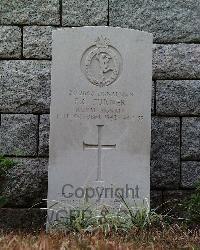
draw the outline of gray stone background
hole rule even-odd
[[[185,197],[193,191],[195,181],[200,177],[200,15],[200,2],[188,0],[183,1],[177,0],[123,0],[32,0],[0,0],[0,114],[1,118],[0,131],[0,153],[13,158],[19,163],[9,171],[5,179],[0,181],[0,193],[8,198],[8,202],[5,208],[0,210],[0,228],[13,228],[17,227],[26,228],[36,227],[42,224],[44,220],[44,214],[38,209],[44,205],[39,203],[42,198],[46,198],[47,188],[47,173],[49,122],[51,49],[51,31],[59,27],[81,26],[88,25],[102,25],[126,27],[154,33],[152,95],[152,138],[151,161],[151,188],[152,208],[167,200],[180,199]]]

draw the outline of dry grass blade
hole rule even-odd
[[[100,232],[92,233],[72,233],[66,234],[56,233],[48,234],[42,233],[33,235],[20,233],[14,234],[0,234],[0,250],[54,250],[61,249],[59,250],[76,249],[101,249],[99,250],[110,249],[108,250],[117,249],[121,250],[128,249],[153,249],[157,250],[162,249],[193,249],[195,250],[200,249],[200,230],[195,230],[181,229],[178,225],[174,225],[166,229],[160,230],[154,229],[146,230],[142,230],[138,228],[135,228],[127,234],[122,234],[110,233],[108,237],[105,237],[104,233]]]

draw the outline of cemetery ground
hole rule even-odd
[[[47,234],[43,233],[38,234],[36,233],[29,234],[25,233],[20,233],[0,234],[0,249],[13,250],[47,250],[62,249],[60,250],[69,249],[138,249],[193,249],[195,250],[200,249],[200,231],[197,229],[184,229],[177,225],[172,226],[159,229],[160,228],[145,229],[133,228],[130,232],[122,234],[118,234],[110,232],[107,236],[101,232],[88,233],[78,232],[64,234],[62,233]]]
[[[94,210],[89,216],[85,208],[81,210],[60,222],[54,224],[51,231],[47,233],[43,230],[35,231],[21,231],[6,232],[0,231],[0,249],[14,250],[34,250],[39,249],[44,250],[63,249],[171,249],[200,249],[200,184],[197,184],[195,192],[188,198],[184,200],[181,204],[173,205],[169,202],[155,209],[149,211],[145,208],[133,213],[133,209],[127,204],[125,200],[121,200],[126,209],[124,213],[115,213],[102,205],[101,211]]]
[[[154,209],[138,209],[136,213],[121,196],[122,204],[125,208],[124,213],[115,213],[104,206],[101,207],[101,211],[93,210],[92,213],[86,213],[87,207],[83,207],[81,210],[67,218],[61,223],[55,223],[52,231],[48,233],[45,232],[44,228],[38,231],[30,230],[7,232],[0,227],[0,249],[30,250],[35,249],[47,250],[60,249],[200,249],[200,181],[196,186],[195,192],[189,197],[175,205],[172,200]],[[1,176],[5,175],[6,170],[12,167],[15,163],[11,160],[4,157],[0,157],[1,172]],[[6,197],[0,196],[0,207],[6,206]]]

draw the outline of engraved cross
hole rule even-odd
[[[104,125],[97,125],[98,131],[98,144],[88,144],[84,142],[83,143],[83,148],[84,150],[89,149],[97,149],[98,151],[98,156],[97,173],[97,177],[96,181],[103,181],[102,178],[102,149],[114,149],[116,148],[116,144],[110,145],[103,145],[101,141],[102,137],[102,129]]]

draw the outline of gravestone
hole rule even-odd
[[[80,207],[83,201],[94,204],[103,203],[118,207],[122,197],[129,202],[138,206],[143,206],[145,199],[149,200],[150,192],[150,141],[151,107],[152,51],[152,35],[146,32],[127,29],[107,27],[83,27],[81,28],[69,28],[53,31],[53,51],[51,97],[50,134],[50,152],[48,197],[49,219],[52,221],[59,218],[54,214],[52,216],[52,210],[59,212],[72,207]]]

